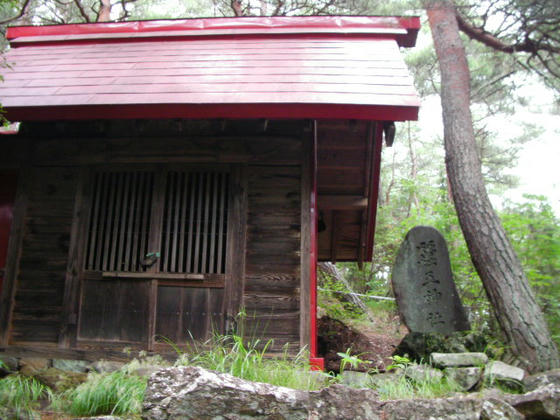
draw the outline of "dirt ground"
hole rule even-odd
[[[366,325],[353,326],[323,315],[318,321],[318,351],[320,356],[325,358],[325,367],[327,371],[339,372],[341,357],[336,353],[349,351],[353,355],[357,355],[362,360],[366,360],[370,363],[360,365],[356,370],[365,371],[372,369],[377,369],[381,372],[385,371],[386,366],[392,363],[390,357],[406,332],[406,327],[399,327],[385,334],[377,332],[374,328]]]

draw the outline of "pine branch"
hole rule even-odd
[[[540,42],[535,42],[527,36],[523,42],[508,44],[498,38],[491,33],[485,30],[481,27],[476,27],[468,22],[456,11],[456,18],[460,30],[472,39],[482,43],[487,46],[495,50],[507,53],[525,52],[535,54],[539,51],[546,51],[554,53],[560,53],[560,47],[556,47]]]
[[[19,13],[15,16],[2,20],[0,20],[0,25],[3,25],[19,19],[23,17],[27,12],[27,10],[31,2],[31,0],[25,0],[24,4],[22,6],[19,11]]]

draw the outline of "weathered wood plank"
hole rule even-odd
[[[27,168],[35,180],[25,187],[29,196],[29,202],[24,223],[21,257],[19,263],[21,286],[16,287],[13,311],[23,321],[13,322],[10,341],[19,340],[31,341],[38,340],[32,334],[42,337],[46,340],[52,340],[54,333],[57,337],[53,340],[57,343],[60,330],[60,316],[57,322],[48,314],[55,310],[61,315],[63,305],[64,287],[74,208],[73,202],[76,191],[78,177],[76,168]],[[42,332],[39,327],[29,327],[29,320],[40,319],[45,313],[49,321],[45,325],[46,330]],[[50,273],[35,277],[31,274],[35,272]]]
[[[244,166],[236,166],[231,173],[231,182],[229,190],[229,201],[230,205],[228,217],[227,243],[228,249],[226,259],[226,272],[228,276],[226,280],[225,296],[229,299],[225,308],[226,323],[227,323],[238,314],[243,304],[244,279],[246,270],[246,233],[248,217],[247,212],[248,201],[247,197],[248,189],[248,168]],[[226,324],[225,328],[228,330],[233,326]]]
[[[263,272],[255,275],[246,274],[245,293],[258,292],[260,291],[272,293],[276,292],[281,293],[289,293],[293,295],[299,295],[300,280],[299,275],[296,274],[271,272]]]
[[[157,135],[157,141],[150,137],[92,138],[82,138],[79,143],[72,139],[46,139],[36,140],[35,161],[42,164],[63,165],[106,163],[156,162],[219,163],[265,162],[273,164],[298,164],[302,141],[293,137],[279,137],[272,134],[252,137],[216,135],[210,138],[204,137],[167,136]]]
[[[75,342],[78,311],[78,301],[80,282],[80,276],[85,248],[85,234],[87,227],[86,223],[89,215],[89,211],[90,181],[85,168],[80,171],[76,197],[74,208],[74,215],[71,230],[68,258],[68,263],[65,275],[64,293],[61,318],[61,324],[58,341],[60,347],[67,348]]]
[[[255,310],[257,313],[270,312],[278,314],[279,313],[291,312],[299,310],[300,302],[299,296],[295,296],[290,294],[284,295],[259,293],[255,292],[250,294],[246,292],[244,298],[244,305],[248,314]]]
[[[84,281],[82,296],[82,304],[79,329],[79,340],[102,340],[129,342],[147,343],[149,315],[149,301],[151,289],[151,281],[137,282],[139,281],[116,280],[112,282],[94,281]]]

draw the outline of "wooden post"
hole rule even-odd
[[[82,271],[87,223],[89,218],[90,196],[89,192],[91,183],[87,169],[83,167],[80,172],[74,206],[73,216],[70,237],[67,269],[66,271],[63,304],[63,312],[59,337],[59,347],[64,348],[72,347],[75,343],[77,338],[78,306],[78,301],[80,293],[80,275]]]
[[[228,246],[226,261],[226,281],[224,293],[226,297],[225,301],[226,329],[229,321],[238,314],[243,303],[243,294],[245,279],[246,234],[247,216],[247,170],[246,166],[237,165],[232,168],[231,179],[230,198],[229,202],[231,206],[228,217],[227,247]]]
[[[310,230],[311,220],[309,211],[310,207],[311,187],[310,160],[312,143],[312,139],[308,137],[303,139],[303,148],[301,170],[301,238],[300,267],[300,347],[309,349],[311,354],[310,317],[310,309],[311,305],[310,296],[310,261],[309,257],[311,248],[311,237]]]
[[[163,226],[165,199],[165,191],[167,171],[160,165],[158,165],[154,182],[152,212],[149,229],[148,250],[149,253],[158,253],[161,255],[162,248],[161,237]],[[159,272],[160,260],[159,257],[155,263],[150,266],[147,271],[153,274],[153,278],[149,280],[148,293],[148,324],[147,345],[149,351],[153,351],[156,327],[157,301],[157,294],[158,288],[157,273]]]
[[[370,129],[371,139],[367,139],[373,143],[372,174],[369,185],[368,204],[368,220],[367,224],[368,228],[367,237],[367,244],[371,244],[371,248],[367,250],[366,257],[366,261],[371,261],[373,254],[373,247],[377,209],[378,196],[379,190],[381,157],[382,145],[382,137],[383,135],[382,124],[378,123],[372,123]]]

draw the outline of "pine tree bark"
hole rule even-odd
[[[464,48],[459,33],[454,5],[450,0],[431,1],[426,0],[425,4],[441,72],[441,96],[443,113],[446,166],[455,206],[463,233],[474,265],[481,279],[498,321],[513,352],[528,371],[535,372],[560,367],[560,362],[557,349],[551,337],[540,309],[519,261],[489,200],[482,176],[481,163],[477,152],[470,108],[470,76]]]
[[[110,0],[100,0],[100,8],[98,17],[97,21],[100,22],[107,22],[111,21],[111,16],[110,18],[112,7],[112,5]]]

